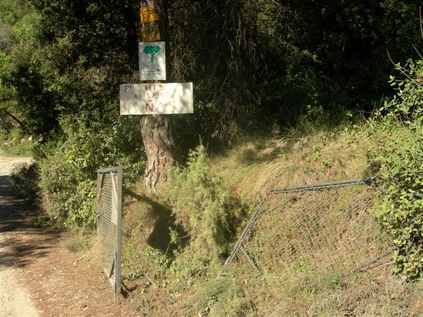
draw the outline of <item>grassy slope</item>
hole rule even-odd
[[[389,247],[370,213],[375,195],[373,188],[357,187],[320,193],[281,195],[269,195],[270,189],[320,182],[364,177],[368,175],[367,153],[374,140],[365,124],[356,127],[340,128],[335,131],[313,130],[301,134],[289,133],[281,138],[258,138],[246,140],[223,155],[214,157],[211,162],[212,168],[236,194],[252,204],[260,196],[265,198],[266,211],[259,220],[255,231],[247,246],[250,256],[259,266],[261,273],[257,272],[243,256],[231,266],[230,271],[217,278],[218,272],[210,272],[209,277],[182,281],[177,281],[177,275],[166,271],[166,260],[158,250],[165,250],[170,237],[164,234],[171,220],[169,208],[154,198],[131,204],[127,216],[126,254],[125,261],[126,272],[137,287],[134,298],[141,311],[148,315],[175,315],[180,316],[195,315],[204,308],[213,316],[240,315],[263,316],[418,316],[423,310],[421,285],[413,286],[407,285],[391,275],[390,257],[380,259],[375,268],[366,268],[370,261],[384,255]]]

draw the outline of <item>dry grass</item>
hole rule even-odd
[[[224,277],[217,278],[220,272],[210,272],[208,278],[190,281],[190,287],[177,287],[182,281],[173,281],[174,276],[160,262],[161,254],[152,254],[152,234],[163,229],[163,218],[166,213],[157,201],[151,200],[134,204],[127,216],[130,225],[127,237],[127,248],[128,270],[141,272],[134,280],[141,285],[136,297],[143,312],[149,315],[166,314],[170,312],[174,316],[194,316],[201,309],[207,309],[209,316],[423,316],[422,287],[418,285],[409,285],[391,274],[390,256],[381,258],[368,268],[367,264],[385,254],[389,247],[371,213],[375,193],[371,188],[356,187],[316,193],[281,195],[269,195],[270,189],[337,180],[367,177],[367,150],[373,141],[364,126],[331,132],[315,131],[312,135],[274,139],[257,138],[244,142],[224,155],[212,158],[212,168],[232,190],[245,200],[252,203],[260,196],[265,198],[267,210],[262,216],[246,248],[261,270],[257,272],[244,257],[239,257]],[[151,253],[139,252],[140,248],[145,248]],[[161,234],[165,241],[167,233],[162,230]]]
[[[94,236],[90,233],[83,233],[85,232],[74,230],[76,231],[70,231],[64,234],[63,239],[60,241],[63,247],[69,251],[73,253],[82,253],[87,251],[90,249],[94,249],[96,248],[92,248],[92,246],[94,242]]]
[[[391,274],[390,256],[383,257],[367,269],[367,264],[385,254],[390,248],[380,231],[371,214],[375,194],[371,188],[357,187],[316,193],[269,195],[271,189],[346,179],[362,178],[368,175],[367,151],[372,141],[365,127],[331,133],[321,132],[288,141],[257,139],[232,150],[225,158],[215,158],[215,168],[228,184],[242,196],[252,200],[259,195],[265,198],[268,210],[259,221],[254,235],[247,245],[247,249],[264,274],[258,275],[246,259],[241,257],[236,264],[238,279],[245,282],[244,288],[248,298],[253,299],[256,316],[420,316],[419,304],[411,304],[416,294],[405,284]]]

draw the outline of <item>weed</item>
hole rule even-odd
[[[64,245],[66,249],[73,253],[80,253],[88,250],[90,247],[92,240],[92,235],[86,233],[82,231],[76,231],[72,232],[69,232],[68,235],[63,242]]]

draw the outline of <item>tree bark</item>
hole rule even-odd
[[[169,169],[175,162],[174,155],[174,144],[169,117],[157,115],[150,115],[142,117],[141,121],[141,129],[144,146],[147,158],[147,165],[145,171],[144,182],[147,190],[154,192],[156,191],[158,185],[167,180],[167,173]],[[167,13],[167,0],[155,0],[154,3],[159,14],[160,18],[160,38],[156,40],[166,41],[167,37],[167,26],[168,22]]]
[[[141,123],[141,129],[145,151],[147,156],[147,165],[145,171],[144,181],[146,188],[152,192],[156,191],[159,183],[166,181],[169,168],[175,163],[174,154],[174,143],[169,123],[169,118],[162,116],[143,116]]]

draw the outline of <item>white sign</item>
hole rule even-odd
[[[120,111],[121,115],[135,115],[158,114],[176,114],[193,113],[193,83],[154,83],[152,84],[125,84],[120,86]]]
[[[165,42],[139,42],[139,65],[141,81],[154,80],[166,80],[166,47]]]

